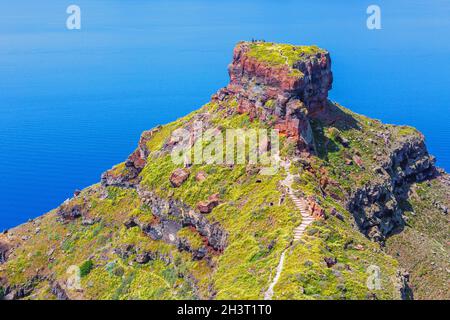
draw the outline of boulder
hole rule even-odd
[[[137,226],[137,224],[135,220],[136,219],[130,218],[132,219],[129,219],[124,222],[124,226],[128,229],[132,228]]]
[[[144,253],[140,253],[136,255],[136,257],[135,261],[139,264],[144,264],[148,263],[151,259],[151,257],[149,253],[145,252]]]
[[[332,208],[331,212],[330,212],[332,216],[333,216],[342,221],[346,220],[345,219],[343,215],[334,208]]]
[[[205,180],[206,180],[207,176],[207,175],[204,171],[200,171],[196,174],[195,178],[197,182],[201,182]]]
[[[190,174],[190,173],[188,170],[180,168],[179,168],[172,172],[172,173],[169,179],[173,187],[180,187],[188,178]]]
[[[65,291],[58,282],[54,282],[52,283],[51,284],[51,293],[55,296],[57,300],[70,300],[66,292]]]
[[[127,259],[128,257],[136,252],[136,249],[134,245],[130,244],[126,244],[114,249],[113,252],[123,259]]]
[[[207,249],[208,248],[202,247],[197,250],[194,250],[192,253],[192,259],[195,261],[202,260],[207,254]]]
[[[62,218],[65,221],[72,221],[83,216],[86,212],[87,211],[84,204],[80,204],[67,201],[61,205],[58,209],[57,212],[58,216]]]
[[[337,259],[333,257],[325,257],[324,260],[328,268],[330,268],[335,265],[337,264]]]
[[[210,213],[213,209],[219,205],[219,196],[218,194],[214,194],[207,199],[209,200],[199,202],[197,206],[197,208],[201,213],[205,214]]]

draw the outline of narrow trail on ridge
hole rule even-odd
[[[300,240],[304,233],[306,229],[315,219],[310,215],[307,202],[302,198],[298,198],[294,193],[292,189],[292,184],[294,179],[294,175],[290,171],[290,166],[291,164],[289,160],[284,161],[279,158],[279,163],[284,169],[287,175],[285,179],[280,182],[287,188],[289,196],[300,213],[302,217],[302,223],[294,229],[293,237],[294,241],[293,242]],[[276,269],[276,273],[267,290],[264,296],[264,300],[272,300],[274,292],[274,288],[278,281],[280,277],[284,266],[285,256],[287,251],[292,245],[292,244],[282,252],[278,265]]]

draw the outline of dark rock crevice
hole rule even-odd
[[[17,300],[22,299],[32,294],[39,283],[46,280],[45,276],[35,275],[23,284],[11,286],[7,285],[3,287],[3,298],[1,299],[8,300]]]
[[[181,201],[173,199],[164,199],[157,196],[152,192],[138,188],[138,193],[142,201],[145,205],[149,206],[153,214],[162,221],[171,221],[174,232],[181,227],[192,227],[199,232],[201,236],[206,238],[209,246],[216,251],[221,252],[226,248],[228,234],[218,222],[211,222],[205,217]],[[165,233],[161,231],[162,237],[163,237]]]
[[[50,284],[51,289],[51,293],[55,296],[57,300],[70,300],[70,299],[66,292],[57,281],[51,281]]]
[[[410,277],[409,273],[402,269],[401,269],[397,271],[395,287],[399,294],[399,298],[402,300],[414,300],[414,295],[412,290],[410,286]]]
[[[10,249],[11,249],[9,245],[5,243],[0,242],[0,265],[4,263],[8,260]]]

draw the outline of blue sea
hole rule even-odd
[[[436,156],[441,167],[450,170],[450,111],[450,0],[371,0],[321,1],[215,0],[70,0],[0,0],[0,230],[14,226],[47,212],[72,195],[74,190],[83,188],[99,181],[102,172],[125,159],[134,149],[142,131],[176,119],[208,102],[213,93],[228,82],[227,65],[231,60],[233,47],[240,40],[258,39],[297,44],[315,44],[330,51],[333,59],[334,85],[330,95],[332,99],[357,112],[391,123],[414,125],[426,135],[429,149]],[[366,27],[367,7],[376,3],[381,9],[381,30],[370,30]],[[66,29],[67,7],[76,3],[81,9],[81,30]]]

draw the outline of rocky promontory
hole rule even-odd
[[[428,153],[423,135],[414,128],[387,124],[355,113],[328,98],[333,81],[330,53],[317,47],[254,41],[237,43],[229,67],[230,83],[212,96],[211,101],[192,113],[173,122],[144,132],[138,142],[136,150],[121,163],[106,171],[97,184],[80,191],[49,213],[0,234],[0,299],[261,299],[267,296],[274,299],[449,299],[447,276],[449,267],[448,235],[450,196],[450,177],[435,165],[435,158]],[[222,135],[229,129],[278,129],[280,140],[279,157],[284,165],[271,175],[263,174],[264,165],[252,163],[175,163],[170,156],[181,143],[173,134],[182,129],[189,147],[204,145],[196,133],[196,125],[201,121],[203,128]],[[368,285],[369,270],[377,270],[380,285]],[[264,151],[272,147],[270,141],[263,141]]]
[[[297,142],[300,148],[308,150],[315,147],[309,121],[308,114],[318,112],[327,105],[328,92],[331,88],[332,84],[331,60],[328,52],[317,47],[299,46],[266,43],[239,43],[234,50],[233,60],[229,67],[230,83],[227,87],[220,90],[212,99],[219,101],[236,99],[239,113],[247,113],[251,119],[256,118],[271,124],[283,134]]]

